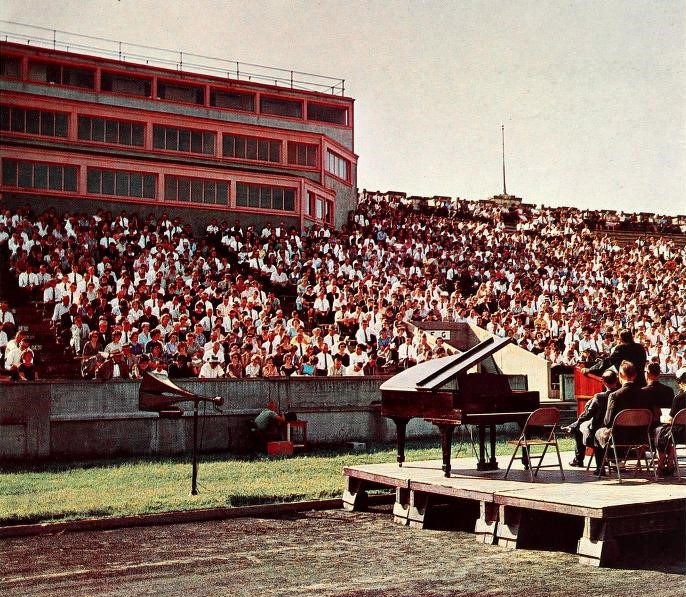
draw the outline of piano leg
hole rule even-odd
[[[485,425],[482,424],[478,425],[479,439],[479,459],[477,463],[477,470],[481,471],[489,469],[485,460]]]
[[[486,429],[486,424],[479,424],[479,460],[477,463],[477,470],[481,471],[494,470],[498,470],[498,464],[495,455],[496,433],[496,425],[492,424],[488,425],[489,429],[490,447],[491,451],[489,460],[487,463],[485,455]]]
[[[489,429],[490,443],[491,450],[490,455],[489,470],[498,470],[498,463],[496,459],[496,424],[491,424]]]
[[[397,462],[401,468],[405,458],[405,450],[406,428],[409,418],[392,417],[397,429]]]
[[[442,468],[445,477],[450,477],[451,469],[451,454],[453,433],[456,425],[452,424],[437,424],[441,432],[442,440],[442,451],[443,461]]]

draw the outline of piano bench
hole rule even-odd
[[[307,421],[300,420],[286,422],[286,438],[287,442],[291,442],[294,448],[300,448],[305,449],[307,442]]]

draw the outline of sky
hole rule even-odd
[[[358,188],[372,190],[395,190],[423,196],[440,195],[482,200],[503,191],[501,125],[505,127],[507,191],[531,204],[686,215],[686,3],[682,0],[625,1],[553,0],[468,1],[464,0],[242,0],[2,0],[0,14],[2,20],[203,55],[345,78],[346,95],[355,99],[355,150],[358,155]]]

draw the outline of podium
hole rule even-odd
[[[574,370],[574,395],[577,405],[577,416],[579,416],[583,411],[587,402],[596,394],[604,390],[604,385],[600,376],[593,374],[583,375],[581,366],[577,366]]]

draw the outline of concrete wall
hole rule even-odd
[[[87,381],[53,382],[27,382],[0,386],[0,459],[60,459],[142,455],[169,455],[189,452],[192,448],[193,436],[192,402],[179,403],[185,412],[180,419],[160,419],[156,413],[141,412],[138,408],[139,381],[122,381],[103,382]],[[222,413],[216,412],[208,402],[200,402],[202,440],[202,451],[246,451],[252,446],[251,422],[270,398],[276,401],[282,411],[296,412],[299,418],[308,421],[308,441],[315,444],[338,443],[349,441],[394,441],[395,425],[380,414],[380,385],[386,377],[342,378],[297,378],[282,380],[245,379],[198,380],[192,379],[179,381],[177,385],[198,395],[208,397],[223,396]],[[496,363],[509,378],[512,388],[538,390],[543,401],[548,397],[549,366],[547,362],[511,344],[495,354]],[[487,332],[464,323],[436,322],[430,326],[449,335],[449,342],[463,351],[488,336]],[[438,436],[437,428],[421,419],[411,419],[407,429],[408,438]]]
[[[193,402],[178,403],[185,410],[181,419],[160,419],[157,414],[138,411],[138,381],[117,381],[105,382],[76,381],[72,382],[30,382],[0,386],[0,460],[66,459],[139,455],[169,455],[189,452],[193,447]],[[201,396],[222,396],[225,401],[220,414],[207,402],[199,402],[202,451],[246,451],[252,446],[251,422],[270,397],[277,402],[281,410],[296,412],[299,419],[308,420],[308,441],[315,444],[337,443],[349,441],[392,441],[395,437],[395,424],[380,415],[380,377],[361,378],[302,378],[274,381],[255,379],[233,380],[181,380],[178,385]],[[408,430],[408,437],[437,436],[436,427],[420,419],[411,421]]]

